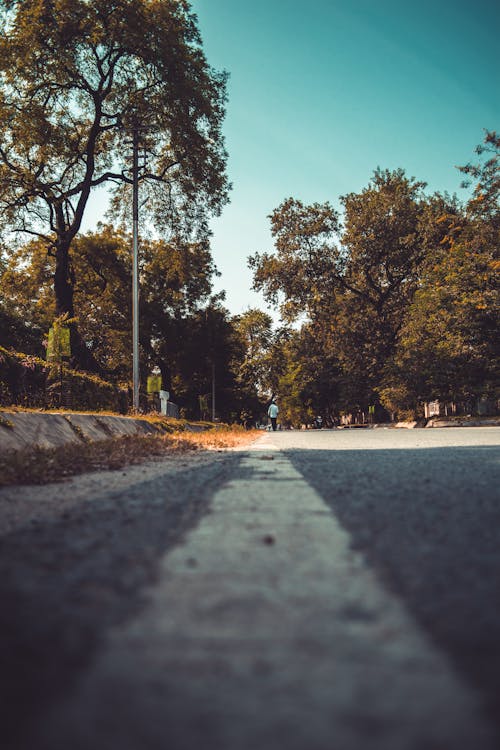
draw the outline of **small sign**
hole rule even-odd
[[[69,359],[71,355],[70,330],[67,326],[54,325],[49,330],[48,334],[47,357],[47,361],[60,363],[64,359]]]
[[[147,392],[148,394],[161,392],[162,388],[162,379],[161,375],[149,375],[147,379]]]

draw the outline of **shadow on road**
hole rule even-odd
[[[107,630],[137,613],[146,603],[147,587],[157,579],[159,562],[168,549],[179,543],[208,510],[211,497],[237,459],[236,454],[189,471],[189,482],[184,471],[140,483],[126,490],[88,499],[56,521],[34,523],[1,539],[0,564],[0,669],[2,676],[0,687],[2,746],[16,748],[24,732],[29,733],[48,705],[68,690],[88,665]]]
[[[295,466],[322,497],[351,537],[353,548],[359,550],[384,584],[401,598],[421,626],[450,657],[462,676],[482,691],[488,712],[500,726],[500,459],[498,448],[481,446],[406,450],[290,450],[286,452]]]

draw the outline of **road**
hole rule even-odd
[[[383,750],[492,750],[500,745],[500,497],[500,428],[448,428],[432,430],[349,430],[265,433],[250,449],[220,454],[193,464],[187,460],[124,477],[110,489],[101,475],[83,486],[73,479],[52,508],[48,489],[28,524],[14,518],[3,536],[0,564],[2,659],[7,666],[2,702],[11,699],[4,733],[12,750],[73,748],[77,750]],[[0,492],[0,509],[13,506],[14,495]]]

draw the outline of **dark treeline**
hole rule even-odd
[[[232,317],[224,307],[222,297],[211,294],[215,269],[207,240],[189,243],[181,238],[141,242],[140,330],[142,383],[154,366],[160,367],[164,386],[190,417],[210,416],[214,378],[217,414],[221,419],[238,420],[245,411],[257,420],[265,411],[265,403],[272,394],[279,396],[282,420],[294,424],[310,421],[316,412],[331,420],[345,414],[367,413],[375,405],[377,419],[421,417],[424,402],[436,399],[458,403],[473,412],[479,399],[498,400],[498,268],[499,209],[498,138],[490,132],[480,150],[480,164],[463,168],[474,180],[474,193],[464,206],[448,196],[424,194],[425,185],[407,177],[403,171],[377,171],[365,190],[342,197],[342,219],[329,204],[307,206],[289,198],[270,215],[276,252],[251,257],[255,288],[262,290],[270,304],[279,305],[284,325],[275,331],[269,314],[254,309]],[[101,226],[98,231],[73,240],[74,303],[81,335],[104,379],[121,385],[130,381],[131,345],[131,238],[110,226]],[[44,340],[57,311],[52,288],[55,262],[42,240],[34,240],[13,252],[3,254],[0,345],[44,357]]]
[[[212,295],[212,281],[215,270],[207,243],[184,243],[178,239],[170,242],[142,240],[140,248],[140,347],[141,381],[144,391],[148,374],[156,367],[160,368],[164,390],[170,391],[172,400],[191,418],[210,417],[212,413],[212,386],[215,378],[216,415],[224,420],[239,421],[244,411],[258,418],[262,409],[255,377],[266,383],[265,364],[260,355],[272,338],[272,319],[261,311],[249,311],[240,316],[231,316],[223,305],[222,295]],[[75,238],[72,244],[72,259],[74,275],[74,302],[79,332],[98,368],[98,374],[107,381],[126,388],[130,385],[132,340],[131,237],[108,226],[101,226],[99,231]],[[57,313],[53,292],[54,258],[47,254],[45,243],[35,240],[5,257],[0,278],[2,297],[0,303],[0,346],[45,358],[48,331]]]
[[[327,203],[307,205],[290,197],[270,215],[275,253],[255,254],[249,261],[254,273],[254,288],[263,291],[268,302],[279,307],[283,319],[289,323],[300,323],[281,344],[280,373],[275,386],[290,422],[308,421],[316,411],[331,419],[344,414],[368,414],[370,405],[378,418],[416,418],[423,415],[423,403],[435,400],[452,403],[465,412],[475,412],[479,402],[488,402],[493,410],[499,399],[499,303],[498,290],[500,213],[499,202],[500,176],[498,158],[500,139],[491,131],[477,150],[479,163],[460,168],[475,189],[465,206],[447,195],[424,193],[425,184],[407,177],[403,171],[376,171],[366,190],[341,197],[342,216]]]
[[[328,422],[345,414],[367,413],[374,406],[376,419],[422,417],[424,402],[439,399],[473,412],[480,400],[498,401],[498,292],[499,184],[497,135],[488,132],[478,164],[462,168],[475,181],[472,196],[464,206],[448,196],[425,194],[425,185],[407,177],[403,171],[377,171],[365,190],[342,197],[342,217],[328,204],[306,206],[294,199],[285,200],[270,216],[276,251],[251,257],[255,288],[263,291],[268,303],[279,307],[284,324],[276,330],[268,313],[255,309],[234,317],[224,308],[222,295],[212,295],[214,267],[208,240],[188,241],[181,236],[141,242],[140,344],[142,384],[153,367],[160,367],[164,386],[189,417],[211,417],[211,398],[215,380],[216,416],[236,422],[246,413],[254,420],[261,418],[270,395],[278,395],[283,422],[298,425],[321,413]],[[109,225],[73,240],[74,305],[80,334],[103,379],[123,386],[130,382],[131,366],[131,236]],[[56,261],[40,238],[4,254],[1,268],[0,345],[44,357],[47,332],[58,312],[52,286]]]

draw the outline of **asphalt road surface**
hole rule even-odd
[[[0,561],[2,690],[4,745],[13,750],[279,750],[489,750],[500,747],[500,428],[448,428],[429,430],[349,430],[267,433],[249,450],[219,453],[209,460],[173,462],[124,477],[113,484],[104,475],[45,490],[37,510],[16,517],[11,510],[23,501],[22,492],[0,491],[0,519],[5,518]]]

